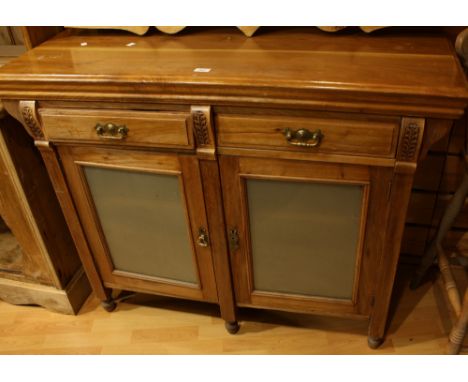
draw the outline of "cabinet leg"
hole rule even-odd
[[[227,245],[225,227],[221,187],[220,170],[217,162],[212,160],[201,160],[200,165],[203,181],[203,190],[205,195],[205,199],[210,206],[207,212],[209,230],[211,233],[211,243],[213,254],[213,260],[221,317],[225,322],[226,331],[234,335],[239,329],[236,316],[236,308],[233,285],[229,261],[229,250]]]
[[[101,302],[101,305],[106,311],[110,312],[114,311],[117,305],[116,301],[112,298],[110,298]]]
[[[377,348],[383,341],[385,337],[389,309],[399,257],[405,219],[411,193],[414,171],[417,169],[415,164],[396,163],[389,200],[387,207],[387,222],[383,229],[385,229],[385,237],[383,238],[379,262],[374,274],[375,286],[372,302],[372,310],[370,315],[368,337],[368,344],[373,349]]]
[[[227,331],[231,334],[236,334],[238,331],[240,327],[237,321],[226,321],[225,323],[225,327]]]
[[[384,341],[384,339],[383,338],[379,338],[368,336],[368,346],[372,349],[377,349]]]

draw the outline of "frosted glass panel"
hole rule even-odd
[[[84,171],[110,252],[115,268],[124,271],[193,283],[197,283],[184,208],[179,189],[179,181],[178,176],[143,173],[138,172],[90,167],[85,167]]]
[[[255,290],[347,299],[352,297],[357,245],[359,236],[363,190],[361,185],[344,185],[282,181],[256,180],[248,179],[247,186]]]

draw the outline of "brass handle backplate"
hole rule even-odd
[[[124,125],[117,125],[112,123],[102,124],[98,123],[95,127],[95,132],[96,130],[97,135],[103,138],[110,139],[122,140],[127,136],[129,129]]]
[[[312,132],[306,129],[300,129],[295,131],[288,128],[283,129],[283,133],[288,143],[295,146],[306,147],[317,147],[319,146],[324,135],[323,134],[320,129],[318,129]]]
[[[208,247],[209,245],[209,239],[208,234],[205,228],[201,227],[200,226],[198,234],[197,243],[200,247]]]

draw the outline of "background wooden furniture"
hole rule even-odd
[[[250,40],[224,29],[206,30],[183,36],[150,35],[141,38],[116,33],[83,34],[66,31],[6,67],[0,75],[0,93],[9,112],[25,125],[41,150],[85,268],[99,298],[112,308],[109,288],[119,287],[210,301],[210,288],[203,290],[214,279],[222,315],[231,331],[237,329],[228,262],[231,266],[237,305],[323,313],[369,319],[369,344],[374,347],[382,342],[411,188],[418,161],[425,156],[430,146],[449,131],[452,121],[463,114],[468,95],[463,75],[446,39],[440,36],[385,34],[376,39],[366,36],[331,36],[301,28],[289,30],[275,30]],[[188,213],[186,223],[199,277],[191,294],[178,282],[116,267],[117,256],[104,218],[103,200],[88,173],[91,167],[111,172],[110,168],[139,173],[168,173],[182,177],[181,190],[191,183],[190,194],[182,193]],[[296,216],[289,223],[304,226],[327,218],[335,201],[350,192],[354,202],[348,213],[328,223],[334,229],[341,223],[350,238],[345,259],[329,259],[331,242],[319,243],[310,250],[313,260],[302,263],[320,269],[306,289],[290,283],[295,279],[287,258],[279,258],[275,268],[263,256],[265,243],[252,227],[262,228],[261,220],[256,219],[261,194],[271,190],[270,208],[282,201],[288,205],[291,192],[277,190],[287,186],[296,193],[301,182],[309,197],[313,192],[331,197],[321,215],[303,214],[298,203],[286,210]],[[306,242],[286,238],[297,266],[305,255],[293,245]],[[273,277],[270,270],[286,268],[286,278]],[[322,205],[321,198],[303,203]],[[281,235],[276,225],[269,235]],[[324,288],[320,270],[326,275]],[[202,269],[215,278],[201,275]]]
[[[31,138],[17,121],[6,113],[0,103],[0,244],[0,299],[16,304],[38,304],[55,311],[70,314],[77,313],[90,292],[90,287],[82,268],[76,251],[41,158]],[[0,49],[0,66],[26,50],[20,45],[2,45]],[[2,27],[1,32],[5,31],[7,27]],[[22,36],[16,31],[15,36]]]

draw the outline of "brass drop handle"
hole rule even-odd
[[[295,146],[306,147],[317,147],[319,146],[324,135],[323,134],[320,129],[318,129],[312,132],[306,129],[301,129],[294,131],[289,128],[285,128],[283,131],[284,136],[285,136],[288,143]]]
[[[95,130],[98,136],[107,139],[113,139],[120,140],[124,139],[127,135],[129,130],[125,125],[117,125],[112,123],[102,124],[98,123],[95,127]]]
[[[209,238],[205,228],[201,227],[200,226],[198,234],[197,243],[200,247],[208,247],[209,245]]]

